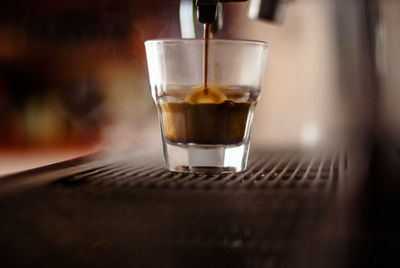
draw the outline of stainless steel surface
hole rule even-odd
[[[249,0],[248,15],[250,19],[259,20],[257,19],[278,23],[283,23],[284,11],[286,4],[294,0]]]
[[[345,267],[349,261],[347,254],[349,247],[345,219],[346,211],[338,200],[342,196],[345,183],[346,164],[344,154],[307,154],[293,150],[258,150],[252,155],[249,171],[228,175],[202,175],[175,173],[164,170],[158,160],[127,154],[123,157],[102,157],[103,164],[97,167],[81,166],[84,170],[68,174],[60,166],[58,175],[53,173],[53,179],[44,184],[33,184],[22,191],[0,196],[0,208],[3,216],[0,226],[1,242],[0,263],[6,266],[28,266],[32,264],[57,267],[93,265],[103,267],[113,265],[141,267],[227,267]],[[27,179],[31,174],[26,173],[13,180]],[[47,173],[47,169],[42,169],[42,175]]]

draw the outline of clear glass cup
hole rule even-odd
[[[145,41],[147,60],[152,96],[157,106],[161,128],[164,156],[166,166],[169,170],[174,171],[197,173],[201,172],[214,173],[243,171],[246,167],[250,144],[249,139],[254,109],[260,93],[267,52],[267,44],[259,41],[210,39],[208,46],[208,64],[207,91],[203,86],[203,54],[204,40],[200,39],[164,39]]]

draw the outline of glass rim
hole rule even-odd
[[[148,44],[162,43],[165,44],[184,43],[186,42],[191,43],[204,42],[204,39],[200,38],[166,38],[162,39],[154,39],[146,40],[144,43],[145,45]],[[269,46],[269,43],[267,42],[255,40],[241,39],[209,39],[208,41],[213,43],[244,44],[249,44],[267,47]]]

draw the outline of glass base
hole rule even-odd
[[[164,144],[164,156],[166,168],[172,171],[192,173],[207,173],[211,174],[239,172],[246,169],[249,147],[249,142],[233,145],[205,145],[190,143],[189,144],[173,143],[166,141]]]

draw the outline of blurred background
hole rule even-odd
[[[145,58],[144,41],[157,38],[179,38],[179,0],[58,0],[2,0],[0,4],[0,175],[60,161],[101,150],[158,146],[161,140],[155,106],[151,98]],[[397,104],[400,99],[398,70],[400,65],[400,35],[396,33],[400,20],[400,1],[392,0],[371,1],[363,0],[298,0],[289,3],[285,9],[283,23],[275,24],[249,20],[247,16],[247,3],[224,3],[224,28],[217,34],[217,38],[255,39],[270,42],[261,99],[256,110],[252,134],[252,143],[268,146],[333,146],[351,141],[378,123],[381,136],[399,141],[400,114]]]

